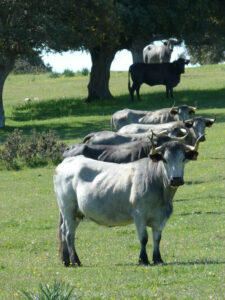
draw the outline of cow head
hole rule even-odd
[[[197,139],[201,136],[202,137],[200,141],[205,141],[205,128],[207,127],[211,127],[216,120],[216,116],[214,119],[204,118],[200,116],[189,120],[185,120],[184,123],[187,128],[192,128],[192,131],[195,139]]]
[[[166,46],[170,51],[171,53],[173,51],[174,45],[180,44],[178,43],[180,42],[176,39],[170,39],[168,40],[167,40],[163,42],[164,46]]]
[[[162,161],[164,168],[165,176],[167,183],[170,187],[176,188],[179,186],[184,184],[183,176],[184,172],[184,167],[185,161],[190,160],[196,160],[198,155],[198,147],[200,140],[199,138],[194,146],[186,145],[179,142],[168,142],[156,148],[153,146],[150,152],[150,157],[153,162],[157,162]]]
[[[198,108],[186,105],[181,105],[179,106],[173,106],[170,111],[170,113],[174,118],[175,116],[177,120],[187,120],[189,116],[190,115],[195,114],[195,110]]]
[[[179,59],[173,62],[172,61],[172,65],[176,73],[177,74],[181,74],[185,72],[185,65],[187,65],[190,61],[191,60],[187,60],[183,58],[179,58]]]

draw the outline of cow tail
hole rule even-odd
[[[131,74],[130,72],[130,69],[129,67],[128,74],[128,88],[129,92],[131,88],[130,78]]]
[[[114,126],[113,117],[111,117],[110,123],[111,131],[113,131],[113,126],[114,128],[113,124]]]
[[[59,219],[58,230],[59,246],[59,257],[62,258],[62,227],[61,229],[63,222],[63,220],[61,212],[59,214]]]

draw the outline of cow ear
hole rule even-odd
[[[171,115],[174,115],[178,114],[178,110],[176,109],[172,109],[170,112]]]
[[[167,40],[166,42],[165,40],[164,45],[167,46],[168,44]]]
[[[189,110],[189,114],[192,114],[190,115],[195,114],[195,111],[191,109]]]
[[[193,125],[193,121],[189,120],[191,121],[184,121],[185,125],[187,128],[191,128]]]
[[[213,124],[213,122],[209,120],[207,120],[206,123],[206,127],[211,127]]]
[[[194,151],[189,151],[185,153],[185,158],[188,160],[197,160],[198,154],[198,152]]]
[[[149,154],[149,156],[153,162],[157,163],[158,161],[163,160],[163,158],[161,154],[157,153],[155,154]]]

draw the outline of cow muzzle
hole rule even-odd
[[[184,184],[184,181],[182,177],[172,177],[170,180],[170,186],[172,187],[176,187],[180,186]]]
[[[204,142],[206,140],[205,135],[202,135],[199,140],[200,142]]]

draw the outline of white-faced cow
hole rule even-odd
[[[157,148],[152,148],[150,154],[150,158],[144,158],[135,162],[124,164],[119,164],[103,162],[90,159],[83,156],[79,156],[67,158],[56,168],[54,176],[54,187],[60,212],[59,231],[61,255],[61,259],[65,266],[78,266],[82,265],[75,249],[74,240],[75,232],[82,218],[86,217],[98,224],[108,226],[123,226],[128,224],[135,223],[141,247],[139,258],[139,264],[144,265],[149,265],[149,262],[146,250],[148,239],[147,226],[152,228],[154,246],[153,255],[153,260],[154,264],[163,263],[159,249],[159,245],[162,231],[173,210],[173,197],[178,187],[184,183],[183,178],[185,160],[196,160],[198,143],[194,146],[188,146],[178,142],[168,142]]]
[[[128,88],[132,102],[134,99],[134,91],[136,91],[137,97],[140,101],[140,96],[139,92],[140,88],[143,83],[147,84],[151,86],[158,85],[166,85],[166,95],[168,99],[169,97],[173,98],[173,88],[180,82],[180,78],[181,74],[185,72],[185,64],[189,64],[189,61],[182,58],[179,59],[171,63],[162,63],[154,64],[136,63],[131,65],[129,69],[128,76]],[[130,81],[130,75],[133,82],[132,87]]]
[[[178,42],[178,40],[174,39],[170,39],[163,42],[163,45],[157,45],[151,44],[146,46],[143,50],[143,61],[148,64],[151,63],[163,63],[170,62],[171,55],[174,47]]]

